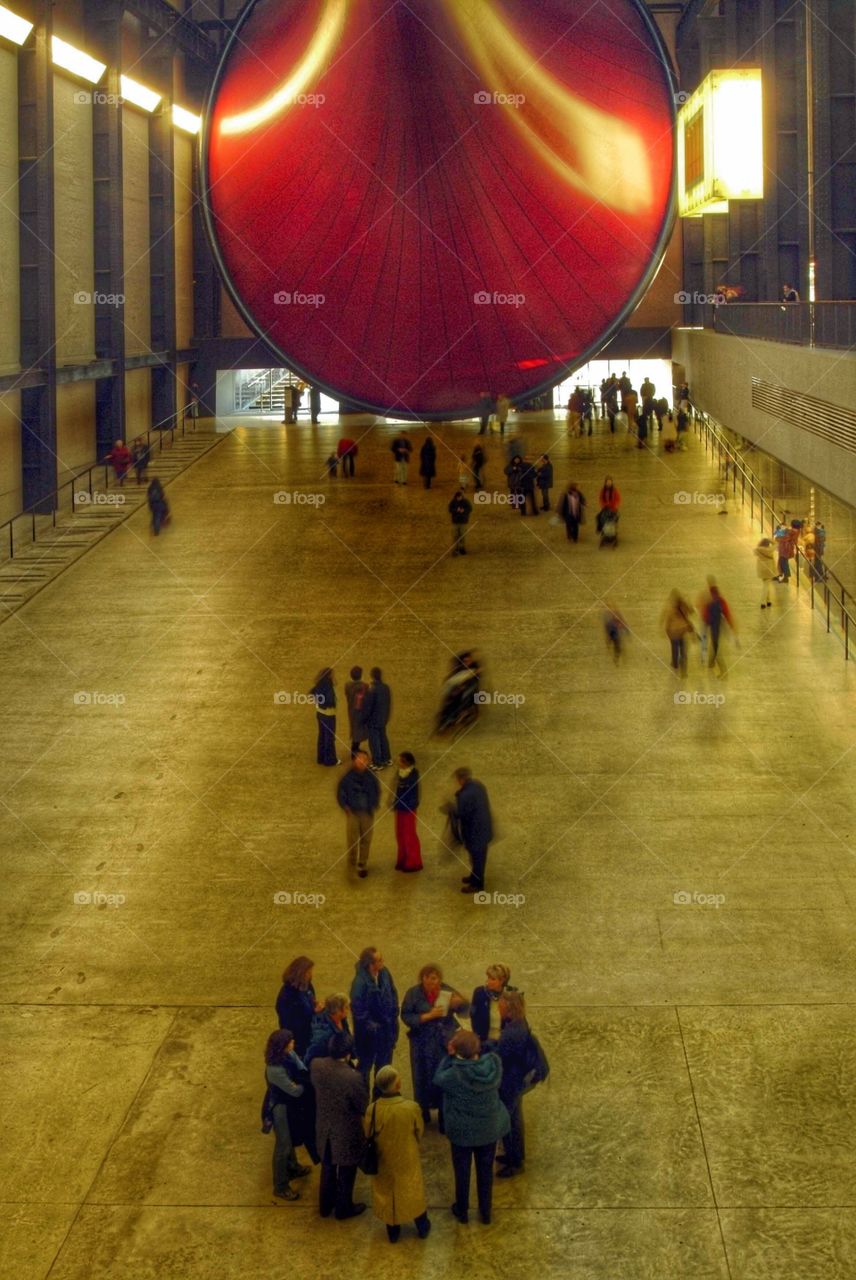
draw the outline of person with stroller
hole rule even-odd
[[[619,490],[615,487],[612,476],[606,475],[599,496],[599,510],[596,523],[597,532],[602,538],[605,524],[610,523],[615,526],[617,532],[618,512],[621,502],[621,496]]]

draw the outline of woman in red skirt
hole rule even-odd
[[[423,868],[420,843],[416,828],[417,811],[420,799],[419,786],[419,774],[415,764],[415,758],[409,751],[399,754],[395,794],[392,805],[395,815],[397,850],[396,870],[408,872],[418,871]]]

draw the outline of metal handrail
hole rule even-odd
[[[723,435],[717,423],[706,413],[693,406],[692,421],[698,433],[702,434],[706,453],[717,454],[727,496],[729,480],[732,486],[732,494],[736,498],[739,478],[741,503],[745,506],[748,498],[751,520],[758,519],[762,535],[765,531],[765,515],[769,517],[771,537],[781,522],[772,503],[772,494],[766,496],[764,487]],[[823,565],[820,576],[802,549],[798,545],[795,549],[795,577],[798,591],[804,577],[809,583],[811,608],[816,608],[816,596],[820,598],[820,607],[825,609],[827,633],[832,631],[834,622],[843,639],[845,660],[849,660],[851,641],[856,641],[856,600],[833,571]]]
[[[37,518],[51,516],[51,528],[55,528],[60,507],[59,498],[65,489],[71,486],[71,515],[75,514],[77,487],[83,480],[91,500],[93,493],[93,474],[103,467],[105,475],[104,490],[109,488],[110,465],[103,460],[97,460],[84,470],[65,481],[53,491],[0,525],[0,545],[2,545],[3,531],[8,528],[9,546],[9,560],[15,559],[15,522],[28,518],[31,523],[30,545],[35,543],[38,535]],[[173,444],[177,431],[183,438],[187,431],[195,430],[195,419],[182,413],[173,415],[150,428],[145,434],[146,442],[151,445],[154,435],[159,439],[158,453],[163,451],[165,435],[169,437],[169,446]],[[52,503],[50,512],[41,509],[48,503]]]

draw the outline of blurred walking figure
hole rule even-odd
[[[607,647],[612,650],[616,666],[620,661],[622,650],[622,637],[629,633],[629,629],[619,610],[608,601],[604,601],[605,606],[603,616],[603,622],[606,639]]]
[[[399,1003],[395,984],[379,949],[371,946],[364,948],[356,964],[350,994],[358,1067],[367,1085],[371,1082],[370,1077],[373,1069],[377,1072],[391,1063],[399,1032]]]
[[[598,499],[599,509],[597,520],[597,532],[601,533],[604,525],[610,516],[617,516],[621,501],[621,494],[614,484],[612,477],[608,474],[604,480]]]
[[[464,454],[458,455],[458,484],[461,491],[466,493],[471,476],[471,470]]]
[[[355,473],[355,460],[358,453],[358,446],[356,442],[347,437],[341,437],[338,443],[336,452],[338,457],[342,463],[342,472],[343,478],[353,477]]]
[[[493,399],[489,392],[485,390],[480,393],[479,400],[479,411],[480,425],[479,434],[482,435],[486,433],[490,417],[493,412]]]
[[[541,494],[542,502],[541,511],[550,511],[550,491],[553,485],[553,465],[547,453],[541,455],[536,474],[537,486]]]
[[[341,762],[337,755],[336,736],[336,698],[332,668],[323,668],[319,673],[310,692],[315,708],[318,734],[316,756],[317,763],[326,766],[335,766]]]
[[[708,590],[701,606],[700,611],[706,630],[708,665],[711,669],[715,666],[718,677],[723,678],[726,674],[726,668],[719,652],[722,623],[726,623],[736,637],[737,629],[727,602],[720,592],[713,578],[708,577]]]
[[[504,393],[500,393],[497,398],[496,403],[496,416],[499,424],[500,434],[504,435],[507,421],[511,406],[510,398]]]
[[[565,524],[568,539],[576,543],[579,535],[579,528],[584,518],[584,512],[586,501],[584,496],[575,483],[571,482],[561,500],[559,507],[559,514]]]
[[[694,609],[681,595],[677,589],[673,589],[661,618],[661,623],[669,640],[671,648],[671,668],[683,676],[687,674],[687,640],[689,635],[697,635],[691,619]]]
[[[325,465],[328,478],[334,479],[337,477],[338,469],[339,459],[336,453],[331,453],[326,460]]]
[[[678,437],[677,430],[677,425],[673,413],[669,410],[662,419],[662,442],[665,451],[671,453],[675,451]]]
[[[815,582],[823,581],[826,575],[824,563],[825,545],[826,536],[824,525],[817,521],[812,529],[808,530],[804,538],[804,552],[809,568],[810,577]]]
[[[138,436],[134,441],[131,452],[138,485],[144,483],[151,456],[151,445]]]
[[[154,536],[158,536],[162,527],[169,520],[169,510],[161,481],[155,476],[148,485],[147,494],[147,501],[151,514],[151,525]]]
[[[402,752],[399,756],[392,807],[395,814],[395,825],[397,849],[396,871],[414,872],[422,869],[421,847],[417,831],[417,813],[420,801],[420,777],[413,754],[409,752]]]
[[[382,679],[382,670],[376,667],[371,669],[371,680],[365,705],[365,721],[372,761],[371,767],[374,771],[391,766],[392,762],[386,729],[391,713],[391,688]]]
[[[467,527],[469,520],[472,506],[459,487],[448,506],[452,524],[452,556],[467,555],[465,542]]]
[[[385,1224],[389,1241],[394,1244],[400,1239],[401,1224],[412,1219],[420,1239],[424,1239],[431,1229],[423,1180],[419,1144],[424,1132],[424,1123],[417,1102],[402,1098],[400,1077],[393,1066],[387,1064],[377,1073],[373,1100],[366,1113],[363,1126],[366,1136],[374,1135],[378,1154],[378,1170],[372,1181],[372,1206],[375,1216]]]
[[[122,439],[118,439],[104,459],[113,467],[116,480],[121,487],[132,464],[132,454]]]
[[[471,458],[471,467],[474,479],[474,485],[476,493],[483,490],[483,470],[486,464],[486,457],[480,444],[477,443],[473,450]]]
[[[436,448],[433,438],[430,434],[424,442],[420,450],[420,468],[419,473],[423,480],[424,489],[430,489],[432,481],[436,474]]]
[[[754,549],[754,554],[756,558],[756,571],[761,583],[761,602],[760,607],[763,609],[772,606],[770,584],[776,578],[775,550],[770,539],[763,537]]]
[[[406,434],[402,432],[392,442],[391,449],[394,459],[394,483],[403,485],[407,484],[408,467],[412,448],[412,443]]]

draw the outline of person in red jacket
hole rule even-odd
[[[105,460],[113,466],[118,484],[123,485],[126,476],[131,467],[133,459],[129,449],[121,439],[116,441],[112,449],[106,456]]]
[[[358,453],[358,447],[356,442],[347,437],[342,437],[339,441],[337,447],[337,456],[342,462],[342,472],[343,478],[353,477],[355,472],[355,459]]]
[[[597,519],[597,531],[599,534],[608,515],[617,513],[621,502],[621,496],[614,484],[611,476],[606,476],[599,494],[599,511]]]
[[[699,611],[705,626],[708,652],[708,667],[716,667],[717,676],[721,678],[725,676],[726,670],[719,652],[719,644],[722,624],[724,620],[735,636],[737,629],[727,602],[720,592],[713,578],[708,578],[708,591],[699,601]]]

